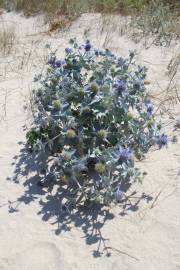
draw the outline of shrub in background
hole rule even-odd
[[[142,13],[134,20],[132,22],[136,27],[142,31],[143,35],[143,36],[148,37],[152,36],[156,45],[170,45],[171,42],[173,38],[175,38],[173,39],[179,38],[180,34],[179,27],[180,23],[179,16],[179,12],[178,8],[176,8],[172,9],[172,5],[157,0],[153,0],[146,6],[145,7]]]
[[[153,106],[147,94],[146,85],[146,77],[147,67],[136,65],[134,58],[135,53],[131,51],[128,58],[117,57],[110,50],[96,50],[89,41],[79,47],[75,40],[71,40],[71,48],[65,48],[65,59],[58,59],[54,52],[50,55],[46,74],[41,74],[34,79],[41,85],[34,94],[36,109],[34,126],[27,134],[27,142],[30,149],[37,155],[42,152],[47,155],[47,164],[44,179],[50,178],[52,183],[65,186],[68,193],[67,205],[71,204],[75,207],[80,204],[99,203],[106,204],[123,200],[128,187],[136,181],[142,182],[143,175],[135,166],[135,160],[143,158],[152,145],[158,144],[160,148],[167,143],[167,136],[160,132],[161,126],[155,119],[153,112]]]

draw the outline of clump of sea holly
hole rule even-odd
[[[65,49],[65,59],[60,59],[52,51],[47,64],[47,72],[36,77],[40,86],[35,93],[36,115],[33,128],[27,134],[27,140],[29,147],[38,155],[42,150],[48,156],[47,160],[55,160],[46,164],[46,176],[50,174],[54,184],[60,184],[68,186],[66,197],[68,205],[71,201],[74,206],[91,202],[106,204],[123,200],[128,187],[135,181],[142,181],[143,174],[135,167],[136,159],[142,159],[152,146],[157,144],[160,148],[167,145],[168,139],[166,135],[160,131],[162,126],[155,120],[154,109],[146,88],[146,67],[137,65],[135,61],[135,53],[131,52],[127,59],[118,57],[108,50],[96,50],[88,40],[84,45],[77,44],[75,40],[71,40],[71,47]]]

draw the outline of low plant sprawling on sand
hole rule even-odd
[[[125,199],[125,193],[131,184],[137,181],[142,182],[144,176],[135,166],[135,159],[141,160],[151,147],[157,144],[160,148],[167,143],[167,136],[161,133],[161,124],[156,121],[153,111],[153,106],[146,90],[146,67],[137,65],[134,59],[135,53],[131,51],[128,58],[117,57],[110,50],[96,50],[88,40],[80,47],[75,40],[71,40],[71,47],[65,49],[65,59],[58,59],[55,52],[51,52],[46,73],[38,75],[35,80],[39,82],[39,88],[34,92],[35,112],[34,126],[27,132],[27,142],[31,151],[36,155],[43,153],[47,157],[45,167],[40,169],[43,176],[43,183],[48,180],[55,184],[66,186],[67,198],[66,206],[83,204],[88,205],[94,202],[109,205],[112,201],[117,202]]]

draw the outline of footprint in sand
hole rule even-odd
[[[70,269],[67,264],[68,263],[65,263],[62,255],[58,248],[57,249],[56,245],[50,242],[40,242],[35,245],[34,245],[20,253],[16,253],[12,258],[5,258],[0,266],[0,270],[66,270]]]

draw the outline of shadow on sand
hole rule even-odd
[[[49,221],[55,228],[55,234],[58,235],[63,231],[71,231],[72,225],[81,229],[84,235],[87,245],[97,244],[97,248],[93,252],[93,257],[98,257],[102,255],[110,256],[112,248],[107,246],[106,243],[109,239],[104,238],[101,232],[103,225],[109,220],[114,219],[114,214],[110,213],[109,208],[102,206],[94,206],[90,208],[86,207],[80,207],[76,210],[72,211],[63,207],[63,201],[68,193],[68,188],[58,185],[54,191],[54,183],[50,181],[47,185],[42,185],[41,178],[37,174],[37,163],[39,168],[45,164],[46,164],[46,159],[45,155],[39,156],[37,161],[36,157],[28,152],[26,146],[20,142],[22,146],[19,156],[15,156],[12,164],[14,167],[14,174],[13,178],[8,178],[8,180],[12,180],[16,183],[20,183],[24,185],[24,192],[16,201],[12,202],[9,201],[9,213],[20,211],[20,206],[22,203],[29,204],[33,201],[38,201],[40,209],[38,213],[44,221]],[[152,200],[152,197],[143,193],[139,196],[137,196],[137,192],[133,191],[120,205],[120,215],[122,216],[127,215],[129,211],[137,211],[139,208],[139,203],[144,199],[147,203]],[[136,260],[138,259],[126,253],[125,254]],[[125,253],[120,251],[113,249],[118,252]],[[53,218],[54,222],[50,222]]]

